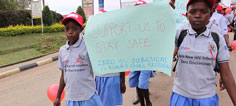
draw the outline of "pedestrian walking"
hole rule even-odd
[[[223,36],[219,33],[213,30],[208,28],[207,25],[211,16],[211,11],[215,4],[215,0],[189,0],[187,4],[187,12],[186,16],[189,21],[189,27],[181,28],[177,30],[175,43],[177,52],[173,53],[178,56],[178,61],[175,70],[176,75],[175,75],[173,91],[170,101],[170,106],[218,106],[219,98],[216,92],[216,73],[214,70],[216,63],[219,63],[220,69],[220,74],[224,84],[232,101],[235,106],[236,104],[236,86],[228,64],[229,60],[229,52]],[[218,41],[215,40],[218,39]]]
[[[57,97],[55,101],[54,102],[54,106],[60,106],[60,101],[59,101],[63,90],[65,87],[66,97],[66,106],[103,106],[103,105],[99,97],[96,93],[96,89],[95,80],[94,80],[92,67],[90,62],[88,52],[86,48],[85,43],[83,39],[79,37],[83,29],[83,17],[78,14],[73,12],[68,15],[62,20],[62,25],[64,23],[66,36],[68,40],[65,45],[61,47],[59,51],[58,62],[58,66],[61,71],[61,75],[59,87]]]

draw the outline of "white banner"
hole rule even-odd
[[[230,7],[231,5],[231,0],[222,0],[221,3],[225,6]]]
[[[32,15],[32,19],[42,18],[42,11],[41,0],[37,1],[31,1],[31,7]]]
[[[104,10],[109,11],[113,10],[120,9],[121,5],[120,2],[121,4],[120,0],[104,0]]]

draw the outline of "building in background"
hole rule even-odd
[[[98,0],[99,8],[99,10],[104,10],[104,0]]]
[[[236,0],[231,0],[232,3],[230,4],[235,6],[236,4]]]
[[[84,11],[87,18],[92,15],[94,15],[94,0],[82,0],[82,7]]]
[[[101,8],[102,9],[108,11],[116,10],[117,9],[124,8],[132,6],[134,6],[134,4],[139,0],[93,0],[93,4],[94,2],[93,6],[94,14],[97,14]],[[150,3],[154,0],[143,0],[146,1],[148,3]]]
[[[82,6],[86,15],[87,18],[92,15],[99,13],[99,10],[103,10],[110,11],[122,8],[131,7],[129,6],[134,6],[134,4],[139,0],[82,0]],[[146,1],[148,3],[150,3],[154,0],[143,0]]]
[[[231,5],[231,0],[221,0],[221,3],[220,4],[224,7],[230,7]]]

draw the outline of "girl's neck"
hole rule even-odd
[[[78,40],[79,39],[76,40],[71,42],[71,41],[68,42],[69,46],[71,46],[75,44]]]
[[[200,29],[193,29],[197,32],[197,36],[198,35],[202,33],[206,30],[206,26]]]

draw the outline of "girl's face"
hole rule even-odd
[[[196,2],[190,5],[189,6],[187,12],[187,18],[189,21],[192,27],[196,32],[200,31],[204,29],[205,31],[205,28],[209,21],[211,14],[210,7],[204,2]]]
[[[65,25],[65,31],[68,41],[69,39],[69,44],[70,46],[76,43],[76,42],[79,38],[79,34],[81,33],[82,29],[82,27],[81,27],[76,23],[72,21],[68,21]]]

